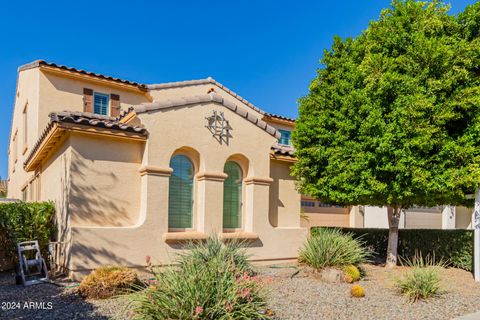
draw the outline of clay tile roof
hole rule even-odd
[[[53,112],[49,114],[50,119],[49,123],[40,136],[25,161],[24,166],[30,161],[52,129],[55,123],[72,123],[114,130],[120,130],[140,134],[146,136],[148,133],[144,127],[134,126],[118,122],[117,118],[84,112],[76,112],[64,111],[62,112]]]
[[[130,112],[134,111],[138,114],[163,109],[186,106],[194,104],[209,103],[216,103],[222,105],[246,119],[255,125],[268,133],[278,139],[281,137],[280,132],[276,129],[257,117],[256,115],[228,100],[224,100],[223,97],[213,92],[208,94],[179,98],[172,100],[167,100],[159,102],[145,103],[134,106],[120,116],[120,119]]]
[[[90,76],[102,79],[108,80],[125,84],[135,86],[146,91],[147,89],[146,85],[131,81],[121,79],[113,77],[78,69],[44,61],[45,60],[37,60],[27,64],[26,64],[18,68],[18,72],[34,68],[41,66],[46,66],[69,71]]]
[[[52,122],[58,122],[73,123],[111,129],[143,134],[147,133],[146,128],[137,126],[132,126],[118,122],[117,118],[113,117],[84,112],[73,112],[65,111],[63,112],[54,112],[49,114],[50,120]]]
[[[283,120],[293,122],[295,122],[295,119],[271,113],[266,113],[265,116],[272,118],[280,119]]]
[[[275,154],[289,156],[294,157],[295,149],[293,146],[284,145],[276,143],[271,148],[272,150]]]
[[[165,89],[181,87],[198,85],[205,84],[212,84],[217,86],[223,90],[236,98],[246,105],[263,115],[265,112],[233,91],[221,84],[211,77],[205,78],[207,79],[191,80],[165,83],[157,84],[153,84],[147,85],[147,88],[151,90]]]

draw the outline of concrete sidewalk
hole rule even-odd
[[[457,318],[454,320],[480,320],[480,312],[476,312],[476,313],[465,315]]]

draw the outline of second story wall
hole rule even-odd
[[[39,76],[40,86],[40,101],[39,106],[40,110],[39,117],[39,134],[47,126],[49,113],[57,111],[73,111],[84,112],[84,89],[89,89],[96,93],[104,94],[109,97],[109,116],[111,113],[112,102],[110,96],[113,94],[118,96],[121,110],[127,110],[130,106],[146,102],[150,102],[147,93],[125,86],[122,87],[113,83],[95,81],[69,75],[56,74],[49,71],[42,71]]]
[[[38,69],[30,69],[19,72],[17,80],[17,89],[15,95],[15,100],[11,126],[8,154],[8,197],[20,199],[24,198],[22,194],[22,190],[32,175],[27,173],[23,170],[23,164],[36,141],[38,137],[38,113],[39,91],[38,89],[39,75]]]

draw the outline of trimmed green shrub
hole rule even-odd
[[[314,268],[319,269],[326,267],[343,267],[347,265],[356,265],[367,261],[370,255],[369,250],[364,245],[363,241],[358,239],[354,239],[352,234],[344,233],[338,229],[326,228],[321,228],[316,231],[314,235],[310,236],[299,252],[299,262],[304,263]]]
[[[26,203],[24,202],[16,202],[12,203],[4,203],[0,204],[0,232],[5,236],[1,238],[0,246],[6,249],[7,256],[12,259],[16,259],[16,243],[23,241],[34,240],[38,240],[42,254],[46,260],[48,249],[48,244],[50,240],[54,235],[56,231],[54,220],[55,216],[55,208],[53,202]]]
[[[83,279],[78,289],[79,294],[86,298],[95,299],[105,299],[125,293],[130,293],[130,290],[140,283],[136,272],[126,267],[114,266],[103,266],[91,272],[88,276]]]
[[[415,302],[421,299],[426,299],[434,296],[441,292],[441,284],[440,269],[443,265],[443,263],[435,264],[435,262],[427,257],[425,259],[420,255],[411,260],[407,260],[406,265],[412,268],[404,275],[404,276],[395,280],[395,284],[406,298],[409,302]]]
[[[252,269],[238,243],[234,242],[223,244],[216,238],[211,238],[204,244],[190,244],[188,251],[180,256],[178,267],[170,267],[161,272],[155,274],[157,283],[140,292],[132,295],[130,305],[135,319],[266,319],[270,318],[266,310],[266,304],[264,299],[262,282],[255,276],[249,274],[248,270]]]
[[[425,256],[435,256],[437,260],[445,261],[446,265],[451,266],[469,271],[472,271],[473,261],[473,230],[447,230],[425,229],[399,229],[399,236],[398,254],[405,259],[413,259],[417,252],[421,252]],[[362,228],[336,228],[345,233],[352,234],[354,238],[360,238],[373,253],[376,260],[385,261],[388,243],[388,229]],[[312,236],[318,233],[323,229],[330,229],[332,228],[316,227],[311,229]]]

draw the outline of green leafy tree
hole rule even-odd
[[[479,2],[457,17],[448,14],[449,7],[439,2],[392,1],[392,6],[382,12],[378,20],[370,23],[367,29],[358,37],[343,40],[336,36],[332,48],[325,51],[316,77],[311,83],[308,95],[300,99],[299,116],[293,138],[298,160],[293,169],[300,191],[326,202],[347,205],[388,205],[389,237],[387,265],[394,266],[397,260],[398,226],[401,211],[414,205],[467,204],[465,194],[473,192],[480,183],[480,87]]]

